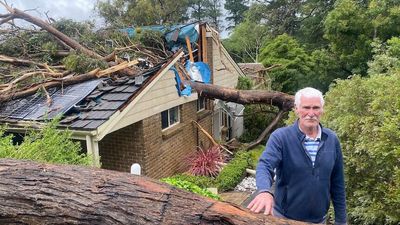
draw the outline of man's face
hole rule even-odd
[[[296,113],[299,119],[299,124],[302,129],[308,129],[313,128],[318,126],[320,119],[321,116],[323,112],[323,108],[319,97],[307,97],[301,96],[300,101],[300,105],[296,107]]]

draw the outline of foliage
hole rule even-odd
[[[189,6],[190,14],[192,19],[196,19],[198,21],[204,21],[207,16],[207,6],[209,5],[210,1],[211,0],[189,0]]]
[[[250,158],[250,163],[249,168],[252,169],[256,169],[256,167],[258,163],[260,157],[262,153],[265,149],[265,145],[258,145],[258,146],[250,151],[249,150]]]
[[[387,41],[387,43],[382,43],[377,39],[372,43],[373,49],[374,54],[372,60],[368,62],[368,74],[391,74],[395,72],[400,69],[400,38],[394,37]]]
[[[260,56],[260,60],[264,66],[268,67],[274,65],[280,65],[282,66],[272,69],[270,73],[271,78],[273,79],[272,86],[274,90],[285,92],[291,94],[295,93],[299,88],[304,87],[312,70],[312,65],[310,62],[310,57],[299,43],[292,37],[286,34],[283,34],[268,42],[266,44],[262,49]]]
[[[353,224],[400,224],[400,169],[399,165],[400,151],[400,131],[398,126],[400,122],[400,115],[399,111],[400,105],[399,97],[400,89],[400,76],[398,72],[392,75],[373,74],[370,78],[363,78],[358,75],[348,80],[339,80],[335,86],[326,94],[326,102],[324,124],[336,131],[341,142],[345,161],[347,197],[349,216]]]
[[[236,88],[240,90],[251,90],[252,86],[253,86],[251,78],[250,78],[246,76],[239,76],[238,80],[238,84],[237,84]]]
[[[233,25],[227,28],[230,29],[231,29],[235,27],[244,20],[244,13],[249,7],[247,6],[248,0],[226,0],[224,6],[225,9],[229,12],[229,16],[225,18],[229,21],[233,22]]]
[[[96,9],[101,17],[103,17],[108,24],[118,27],[135,26],[141,26],[183,22],[187,20],[188,0],[168,0],[164,1],[144,0],[129,1],[127,0],[118,0],[106,1],[98,0],[97,2]]]
[[[240,139],[241,142],[250,142],[256,139],[265,129],[275,117],[278,111],[278,108],[270,105],[264,104],[252,104],[246,106],[244,112],[244,124],[245,130]],[[280,121],[277,126],[279,127],[283,125]]]
[[[216,28],[217,31],[222,31],[223,28],[221,19],[222,15],[221,8],[221,2],[219,1],[208,1],[208,4],[206,9],[208,20],[207,20],[212,26]]]
[[[216,182],[219,191],[225,191],[232,190],[243,178],[245,174],[245,171],[249,164],[249,153],[244,151],[240,151],[236,153],[234,158],[227,164],[216,178],[215,182]]]
[[[271,0],[269,1],[257,1],[251,5],[247,13],[247,18],[248,18],[255,22],[260,23],[268,27],[269,34],[272,38],[285,33],[301,40],[305,44],[314,48],[322,46],[326,46],[326,41],[322,38],[323,30],[323,22],[327,14],[332,8],[335,1],[329,0],[306,0],[302,1],[294,0]]]
[[[185,181],[187,181],[196,185],[202,188],[204,188],[213,187],[215,184],[214,178],[206,176],[198,176],[187,174],[178,174],[171,177],[169,178]]]
[[[208,176],[213,177],[217,176],[221,168],[221,164],[223,161],[223,156],[221,152],[220,146],[216,145],[217,146],[213,146],[208,149],[204,150],[200,148],[197,151],[192,154],[188,156],[187,160],[190,167],[189,172],[190,173],[194,175]]]
[[[324,36],[329,42],[334,53],[337,54],[341,62],[345,68],[353,73],[365,73],[367,68],[366,62],[370,57],[370,37],[372,30],[367,30],[372,26],[366,14],[364,13],[365,9],[360,1],[354,0],[339,0],[333,10],[328,15],[325,21],[324,26],[325,35]]]
[[[297,39],[309,49],[315,50],[318,49],[325,49],[329,44],[326,39],[323,38],[324,32],[324,22],[328,14],[333,8],[336,0],[309,0],[304,2],[299,10],[301,13],[297,15],[301,18],[297,20],[301,21],[294,35]]]
[[[188,191],[194,193],[211,198],[218,200],[222,199],[217,195],[207,190],[208,189],[201,188],[195,184],[185,180],[181,180],[181,179],[174,177],[176,178],[165,178],[160,180],[174,186]]]
[[[13,145],[13,135],[9,134],[5,134],[5,128],[0,129],[0,158],[28,159],[43,162],[69,164],[90,165],[92,161],[92,156],[87,156],[80,153],[81,149],[79,143],[71,141],[71,132],[67,131],[61,131],[56,129],[58,122],[56,119],[48,123],[40,130],[30,130],[26,135],[22,143],[18,145]]]
[[[143,30],[139,32],[138,33],[137,37],[135,37],[139,43],[140,43],[144,46],[149,47],[153,49],[161,49],[159,50],[165,49],[165,45],[164,36],[162,32],[158,31],[147,30]]]
[[[343,79],[347,78],[350,74],[342,69],[336,56],[331,51],[324,49],[316,50],[311,53],[310,58],[310,66],[311,70],[308,75],[308,79],[303,82],[304,86],[308,86],[313,87],[318,89],[324,93],[328,90],[330,85],[334,80],[339,78]]]
[[[102,60],[96,59],[91,58],[83,54],[76,53],[72,53],[63,59],[63,62],[67,70],[74,71],[74,72],[83,74],[95,69],[98,68],[104,69],[107,68],[107,64]]]
[[[264,25],[257,22],[247,19],[235,27],[230,37],[222,43],[237,62],[258,62],[258,59],[261,48],[266,40],[268,36],[268,28]]]

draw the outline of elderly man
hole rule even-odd
[[[258,164],[256,173],[257,193],[255,198],[247,205],[250,210],[257,213],[263,211],[266,216],[270,214],[279,217],[313,223],[325,223],[331,199],[333,203],[335,214],[335,224],[346,224],[346,213],[345,190],[342,153],[339,141],[336,135],[332,130],[322,127],[319,121],[323,112],[324,100],[321,92],[313,88],[305,88],[298,91],[295,96],[295,111],[298,119],[293,125],[278,129],[272,133],[263,152]],[[274,179],[276,171],[275,192],[271,189]]]

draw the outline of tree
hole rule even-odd
[[[164,1],[148,0],[136,0],[132,1],[124,0],[118,0],[106,1],[98,0],[96,7],[101,17],[103,17],[108,24],[119,27],[124,27],[131,25],[136,26],[157,25],[169,23],[179,23],[187,20],[188,0],[168,0]]]
[[[328,15],[324,23],[325,37],[330,43],[331,49],[338,57],[343,66],[343,68],[352,73],[365,74],[367,69],[367,62],[371,56],[371,46],[370,48],[371,38],[370,40],[372,29],[371,20],[366,16],[365,12],[366,8],[359,1],[353,0],[339,0],[333,10]]]
[[[400,73],[396,72],[391,75],[372,74],[368,79],[357,75],[347,80],[339,80],[329,91],[326,95],[326,104],[323,124],[335,130],[341,142],[345,161],[347,201],[350,221],[354,224],[381,224],[392,225],[400,223],[400,169],[399,165],[400,151],[400,131],[398,127],[400,120],[400,103],[398,96],[400,92]]]
[[[330,86],[334,81],[336,79],[346,79],[350,74],[343,70],[340,63],[335,54],[330,51],[326,49],[317,49],[310,54],[310,64],[311,70],[308,75],[308,79],[304,80],[305,86],[309,86],[314,87],[318,89],[324,93],[327,92]]]
[[[208,19],[209,23],[213,26],[219,31],[220,31],[223,29],[221,21],[221,15],[222,17],[221,9],[221,5],[220,1],[216,1],[210,0],[212,1],[208,1],[206,9]]]
[[[273,90],[277,90],[293,94],[299,89],[306,86],[307,82],[312,71],[312,64],[309,56],[299,43],[292,37],[286,34],[283,34],[268,42],[265,45],[262,49],[260,56],[260,60],[263,65],[267,67],[278,64],[282,66],[272,69],[270,75],[273,80],[272,84]]]
[[[190,11],[191,19],[194,19],[198,21],[204,21],[207,16],[207,7],[209,3],[209,0],[189,0],[189,7]]]
[[[230,37],[223,42],[225,46],[229,52],[234,58],[236,62],[259,62],[259,56],[261,48],[264,44],[268,37],[268,29],[266,26],[247,19],[235,27]]]
[[[235,27],[241,23],[243,21],[244,17],[244,13],[249,7],[247,6],[248,2],[248,0],[226,0],[224,6],[225,9],[229,12],[230,16],[226,17],[227,20],[232,22],[233,24],[228,27],[228,29],[231,29]]]
[[[397,72],[400,68],[400,38],[394,37],[390,39],[385,43],[383,43],[377,39],[373,43],[373,52],[374,54],[371,61],[368,62],[368,75],[378,74],[382,74],[389,75]]]
[[[303,3],[300,9],[298,19],[300,22],[298,30],[295,32],[294,36],[303,44],[309,48],[314,49],[326,48],[329,44],[327,40],[323,38],[324,32],[324,22],[329,12],[334,8],[334,4],[337,0],[308,0]]]
[[[392,37],[400,35],[400,7],[397,0],[376,0],[368,1],[346,0],[338,0],[333,10],[328,15],[324,23],[325,37],[330,43],[332,51],[339,56],[340,61],[345,69],[357,74],[366,75],[368,67],[367,62],[372,58],[372,48],[371,43],[377,38],[384,42]]]
[[[21,161],[0,159],[0,172],[2,179],[0,185],[0,222],[6,224],[119,224],[246,224],[303,225],[304,223],[276,218],[275,217],[252,213],[238,206],[195,195],[149,178],[119,172],[73,166],[61,166],[35,163],[27,161]]]

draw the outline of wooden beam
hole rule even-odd
[[[201,36],[202,48],[202,60],[205,64],[206,63],[208,62],[207,53],[207,46],[206,29],[206,24],[202,24],[201,26],[200,24],[200,28],[201,32],[200,31]]]
[[[187,46],[190,59],[190,62],[194,62],[194,59],[192,50],[190,40],[188,36],[185,37]]]

